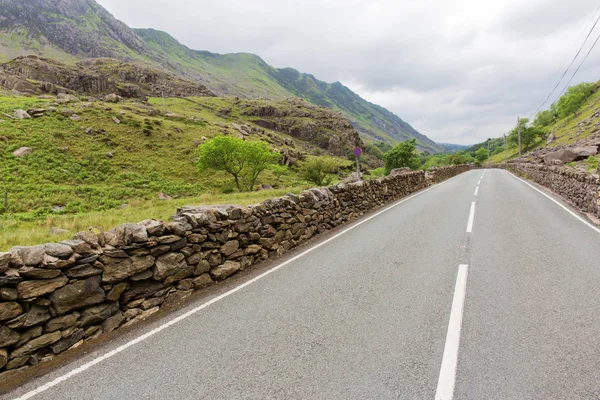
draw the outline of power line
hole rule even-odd
[[[586,36],[583,42],[575,55],[563,73],[555,86],[552,90],[537,109],[530,117],[535,116],[539,111],[546,103],[547,101],[552,95],[558,87],[563,78],[565,77],[568,71],[571,67],[581,52],[586,43],[597,24],[600,20],[600,16],[599,14],[596,20]],[[595,11],[594,16],[600,8],[600,7]],[[589,21],[588,24],[589,26]]]

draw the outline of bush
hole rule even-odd
[[[302,178],[318,186],[325,186],[330,184],[334,178],[331,174],[337,169],[338,163],[333,159],[326,157],[309,157],[301,166],[301,174]]]
[[[421,167],[421,163],[416,153],[416,138],[411,140],[405,141],[400,143],[395,146],[384,155],[385,167],[385,171],[386,175],[390,173],[392,169],[407,167],[413,169],[418,169]]]

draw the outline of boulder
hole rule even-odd
[[[105,283],[115,283],[121,281],[138,274],[152,267],[155,262],[155,257],[148,255],[144,256],[123,258],[118,258],[103,256],[100,259],[104,267],[104,271],[102,275],[102,281]]]
[[[33,149],[29,147],[22,147],[12,152],[13,156],[21,158],[31,154],[33,151]]]
[[[54,279],[40,280],[35,280],[21,281],[17,286],[18,299],[28,299],[41,296],[45,294],[51,293],[55,291],[55,290],[64,286],[68,283],[68,278],[65,276],[60,276]]]
[[[59,94],[58,94],[55,101],[60,104],[64,104],[72,102],[76,102],[80,100],[75,96],[70,94],[61,93]]]
[[[103,99],[105,102],[114,103],[118,103],[122,98],[116,94],[112,93],[111,94],[105,95]]]
[[[25,111],[26,110],[19,109],[14,112],[14,115],[16,119],[29,119],[31,118],[30,114]]]
[[[545,164],[549,165],[553,165],[555,162],[557,160],[563,163],[567,163],[584,159],[590,156],[598,154],[598,146],[586,146],[584,147],[578,147],[563,149],[546,154],[543,158]]]
[[[69,284],[55,291],[49,296],[53,307],[60,316],[70,311],[103,302],[105,299],[105,292],[100,286],[101,279],[99,275],[84,280]]]
[[[174,274],[183,269],[187,267],[184,255],[179,253],[168,253],[158,257],[154,266],[153,271],[155,280],[162,280],[167,277]]]
[[[241,269],[240,263],[232,261],[226,261],[225,263],[214,268],[210,272],[211,277],[216,281],[221,281],[232,275]]]

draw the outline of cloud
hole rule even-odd
[[[329,82],[340,81],[368,100],[384,106],[436,141],[468,144],[499,136],[513,126],[518,115],[525,116],[534,111],[552,88],[585,35],[584,29],[598,7],[596,0],[570,0],[568,6],[561,0],[509,0],[490,2],[471,0],[288,0],[284,2],[276,0],[97,0],[118,18],[135,27],[151,27],[169,32],[188,47],[216,52],[251,52],[259,55],[275,67],[293,67]],[[600,79],[600,59],[594,51],[572,83]]]

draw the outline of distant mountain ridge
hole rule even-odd
[[[390,143],[417,138],[420,149],[432,152],[442,152],[444,148],[416,130],[400,118],[384,108],[368,102],[338,82],[329,84],[290,68],[277,69],[269,65],[257,55],[245,53],[219,54],[188,49],[167,33],[151,29],[132,29],[116,19],[106,10],[93,0],[0,0],[0,61],[5,61],[18,56],[32,54],[58,59],[63,62],[75,62],[85,58],[108,57],[162,67],[187,79],[199,81],[217,94],[253,98],[263,97],[279,100],[292,96],[301,97],[314,104],[328,107],[346,114],[358,131],[367,138]]]

